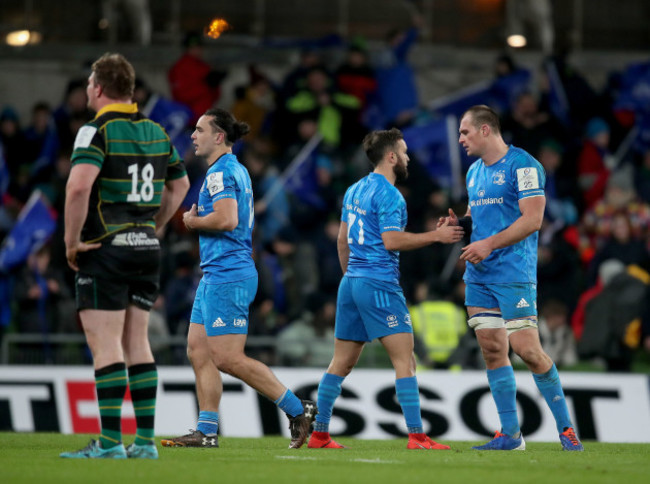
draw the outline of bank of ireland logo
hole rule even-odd
[[[387,320],[388,327],[393,328],[397,326],[398,324],[398,319],[396,315],[392,314],[388,316],[387,316],[386,320]]]
[[[485,196],[485,190],[479,190],[477,194],[481,198]]]
[[[505,171],[499,170],[501,171],[496,172],[494,175],[492,180],[493,184],[499,185],[503,185],[505,182]]]

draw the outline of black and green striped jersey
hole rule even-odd
[[[137,104],[111,104],[100,110],[95,118],[80,129],[77,135],[72,156],[72,164],[89,163],[97,166],[101,169],[91,191],[88,215],[80,237],[85,242],[93,242],[128,229],[153,233],[155,227],[154,216],[159,209],[165,181],[179,178],[186,175],[184,164],[163,128],[137,111]]]

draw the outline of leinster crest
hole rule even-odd
[[[505,182],[505,171],[501,170],[496,172],[493,176],[492,180],[493,184],[499,185],[503,185]]]

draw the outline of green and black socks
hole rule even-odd
[[[134,443],[138,445],[154,444],[154,425],[158,377],[155,363],[144,363],[130,366],[128,370],[129,376],[129,386],[136,419],[137,431]]]
[[[99,438],[102,448],[107,449],[111,448],[121,443],[121,410],[127,386],[127,376],[125,363],[120,362],[95,370],[95,378],[101,425],[101,434]]]

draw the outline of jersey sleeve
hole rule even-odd
[[[347,223],[348,221],[348,216],[350,208],[349,202],[350,196],[349,197],[350,192],[350,188],[349,187],[346,191],[342,204],[341,216],[340,220]]]
[[[403,199],[396,189],[392,191],[386,190],[376,199],[377,207],[378,222],[380,233],[391,231],[403,231],[403,208],[402,203]]]
[[[544,188],[546,179],[544,170],[541,164],[531,156],[519,156],[513,166],[513,179],[518,198],[519,200],[530,197],[545,196]]]
[[[184,163],[173,144],[172,145],[170,141],[171,150],[167,168],[166,180],[174,180],[182,177],[186,175],[187,173]]]
[[[236,198],[236,182],[231,169],[230,171],[226,165],[222,171],[214,171],[207,174],[205,184],[206,190],[212,202],[213,203],[224,198]]]
[[[100,130],[93,123],[88,123],[80,128],[75,139],[71,161],[72,166],[83,163],[92,164],[102,168],[105,157],[105,140]]]

